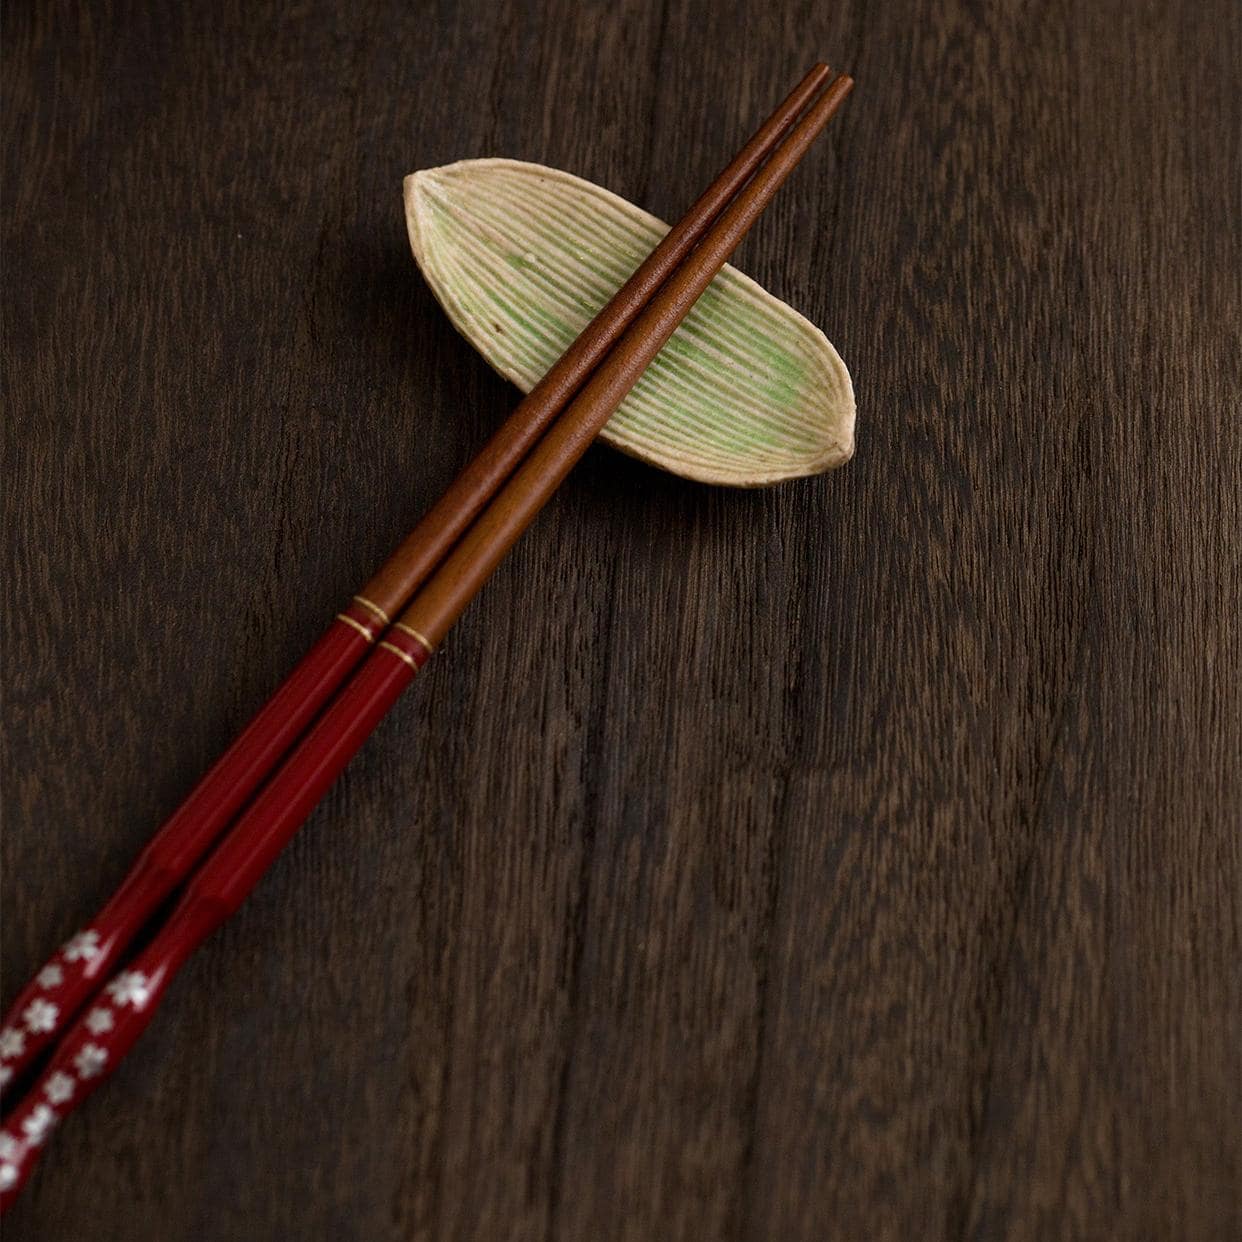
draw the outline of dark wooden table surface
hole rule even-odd
[[[409,257],[399,198],[403,173],[463,157],[501,154],[563,166],[673,217],[817,54],[855,73],[856,94],[744,249],[738,263],[824,328],[850,366],[858,393],[858,455],[835,475],[751,493],[710,490],[595,449],[245,908],[187,968],[141,1048],[59,1135],[5,1228],[6,1241],[344,1239],[1227,1239],[1242,1235],[1242,696],[1239,689],[1242,520],[1242,10],[1234,1],[838,3],[231,3],[7,5],[4,14],[5,522],[4,997],[107,896],[149,833],[516,399],[447,324]]]

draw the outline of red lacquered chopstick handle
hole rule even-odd
[[[50,1063],[6,1119],[0,1134],[0,1212],[7,1210],[32,1171],[52,1130],[69,1112],[83,1102],[110,1075],[150,1021],[162,992],[189,950],[181,951],[181,946],[196,943],[211,930],[210,911],[201,906],[196,910],[178,910],[176,918],[129,968],[115,976],[59,1044]]]
[[[158,1001],[173,976],[197,946],[238,907],[429,656],[428,648],[412,635],[395,627],[250,805],[191,882],[170,917],[146,949],[106,985],[103,995],[64,1038],[51,1062],[0,1130],[0,1211],[6,1209],[28,1177],[52,1128],[110,1074],[149,1022]]]
[[[65,1029],[78,1009],[113,968],[131,939],[172,892],[353,669],[385,627],[386,618],[365,601],[355,600],[336,620],[143,850],[118,890],[93,920],[56,953],[17,997],[0,1028],[0,1091],[21,1074],[41,1051]]]

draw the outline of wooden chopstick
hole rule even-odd
[[[533,389],[378,572],[357,595],[146,846],[111,899],[37,974],[13,1002],[0,1031],[0,1091],[24,1072],[40,1052],[54,1040],[114,966],[137,932],[185,879],[210,846],[361,661],[388,626],[664,282],[796,120],[830,75],[826,65],[816,64]]]
[[[95,1007],[67,1033],[50,1064],[8,1120],[1,1205],[9,1203],[30,1174],[49,1130],[108,1076],[145,1028],[172,977],[198,945],[234,912],[431,653],[436,644],[580,457],[729,257],[854,85],[844,74],[835,79],[626,332],[582,390],[501,489],[315,725],[284,762],[190,882],[167,921],[129,967],[106,985],[107,1000]]]

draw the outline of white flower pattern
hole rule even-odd
[[[16,1158],[19,1150],[19,1143],[9,1132],[0,1132],[0,1160],[8,1162]]]
[[[22,1128],[29,1142],[35,1145],[42,1144],[50,1130],[55,1126],[57,1118],[53,1110],[47,1104],[38,1104],[22,1123]]]
[[[43,967],[36,977],[36,981],[41,987],[52,988],[60,985],[64,979],[64,973],[62,967],[55,962],[51,962]]]
[[[13,1164],[4,1163],[0,1165],[0,1191],[7,1191],[16,1183],[18,1175],[18,1170]]]
[[[107,1061],[107,1050],[93,1043],[88,1043],[81,1048],[74,1060],[74,1064],[80,1077],[85,1080],[95,1077],[101,1073]]]
[[[99,946],[99,933],[92,929],[88,929],[78,933],[67,942],[62,951],[66,961],[91,961],[100,954],[101,950]]]
[[[44,1086],[44,1092],[49,1102],[54,1105],[64,1103],[72,1097],[75,1085],[72,1077],[59,1071],[50,1075]]]
[[[0,1065],[0,1087],[6,1086],[13,1077],[13,1070],[8,1066],[4,1066]]]
[[[22,1016],[29,1031],[36,1033],[53,1031],[59,1011],[57,1006],[42,998],[35,998],[25,1009]]]
[[[4,1028],[0,1033],[0,1059],[7,1059],[16,1057],[22,1053],[25,1047],[25,1035],[21,1030],[13,1028]]]
[[[102,1034],[112,1030],[115,1024],[111,1010],[103,1007],[94,1007],[87,1015],[85,1021],[88,1028],[93,1034]]]
[[[113,981],[108,984],[106,990],[118,1007],[130,1005],[137,1010],[144,1008],[150,997],[150,979],[140,971],[127,971],[119,974]]]

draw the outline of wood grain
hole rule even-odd
[[[851,367],[859,398],[859,455],[840,473],[748,495],[687,484],[595,449],[240,916],[191,964],[140,1050],[63,1131],[5,1229],[6,1240],[1085,1238],[1217,1240],[1242,1235],[1242,775],[1242,462],[1241,13],[1233,3],[936,3],[463,3],[162,6],[108,2],[4,8],[5,455],[3,996],[111,890],[134,851],[516,399],[456,335],[419,281],[402,231],[401,175],[458,158],[499,154],[563,167],[674,217],[817,54],[857,77],[853,99],[739,254],[738,264],[823,327]]]

